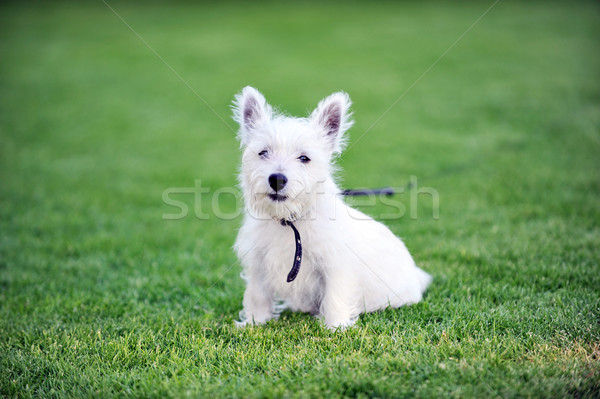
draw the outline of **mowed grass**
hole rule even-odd
[[[78,3],[3,3],[0,7],[0,394],[6,397],[422,397],[600,397],[600,8],[596,2],[499,2],[461,38],[493,2],[275,3],[157,3],[108,2],[162,60],[101,1]],[[264,326],[242,329],[233,326],[242,302],[241,268],[231,248],[239,224],[240,199],[231,194],[214,195],[219,188],[235,187],[239,150],[229,108],[233,95],[248,83],[260,89],[271,103],[295,115],[304,115],[332,91],[346,90],[353,99],[356,124],[350,131],[350,147],[340,160],[343,187],[405,187],[413,175],[418,185],[392,198],[394,202],[353,200],[366,212],[382,220],[404,240],[419,265],[435,279],[421,304],[362,316],[354,329],[331,333],[311,316],[288,312]],[[168,188],[194,188],[196,183],[211,189],[210,193],[171,195],[188,206],[188,215],[175,221],[162,218],[179,210],[162,202]],[[439,193],[439,218],[435,208],[427,187]]]

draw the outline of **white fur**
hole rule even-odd
[[[320,102],[309,118],[295,118],[275,113],[256,89],[246,86],[234,101],[234,119],[240,124],[239,137],[243,150],[240,181],[244,196],[246,213],[234,247],[244,268],[242,276],[247,283],[238,325],[261,324],[277,316],[284,308],[318,315],[329,328],[352,326],[361,313],[419,302],[432,277],[417,267],[403,242],[384,225],[345,204],[333,179],[333,156],[341,152],[345,143],[344,132],[352,126],[349,110],[351,103],[347,93],[335,93]],[[302,264],[297,278],[289,284],[285,279],[292,266],[295,249],[294,235],[290,226],[281,226],[280,219],[293,221],[301,236],[303,249]],[[280,194],[287,196],[285,201],[274,201],[267,195],[274,193],[267,180],[272,173],[283,173],[289,180]],[[299,161],[302,154],[311,159],[307,164]]]

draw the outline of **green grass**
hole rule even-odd
[[[100,1],[77,3],[4,3],[0,5],[0,395],[7,397],[310,397],[600,397],[600,73],[600,7],[594,2],[500,2],[420,80],[421,76],[493,2],[277,3],[157,3],[108,2],[119,14],[226,122],[220,119]],[[249,83],[260,89],[272,103],[301,116],[335,90],[346,90],[353,98],[356,125],[350,132],[350,148],[341,159],[344,187],[402,186],[416,175],[419,187],[434,187],[440,195],[440,219],[433,218],[431,197],[420,195],[416,209],[408,192],[397,196],[407,213],[384,222],[405,241],[419,265],[435,277],[422,304],[362,316],[354,329],[334,334],[308,315],[289,313],[263,327],[236,329],[232,323],[241,307],[243,285],[231,246],[241,219],[195,218],[192,212],[181,220],[163,220],[162,215],[175,212],[161,200],[168,187],[193,187],[195,179],[214,189],[234,186],[239,154],[229,107],[233,94]],[[391,208],[380,202],[371,207],[360,199],[361,209],[381,219]],[[241,204],[230,196],[217,205],[230,214]],[[200,197],[202,211],[211,214],[211,194]],[[173,195],[193,209],[192,195]],[[411,88],[377,124],[371,126],[407,89]]]

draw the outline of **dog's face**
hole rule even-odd
[[[240,124],[239,137],[243,150],[240,180],[248,210],[253,217],[293,220],[307,213],[319,192],[322,184],[331,177],[331,161],[333,155],[341,152],[344,143],[343,134],[352,124],[348,110],[351,104],[349,97],[344,93],[336,93],[321,101],[313,113],[307,118],[296,118],[275,114],[271,107],[257,90],[247,86],[236,98],[234,104],[234,119]]]

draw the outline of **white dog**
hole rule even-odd
[[[238,325],[261,324],[277,316],[285,308],[317,315],[332,329],[352,326],[362,313],[419,302],[432,277],[417,267],[405,246],[387,227],[345,204],[333,177],[335,170],[332,160],[344,147],[344,133],[352,126],[349,96],[344,92],[335,93],[323,100],[308,118],[293,118],[274,112],[261,93],[247,86],[234,100],[234,119],[240,124],[239,137],[243,151],[240,180],[245,202],[245,217],[234,246],[244,270],[242,276],[247,283]]]

